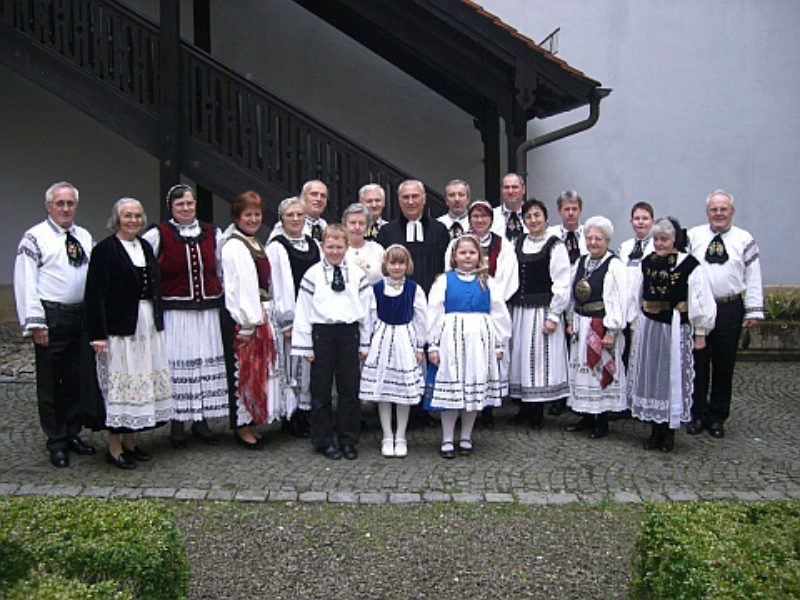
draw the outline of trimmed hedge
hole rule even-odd
[[[4,593],[10,597],[79,598],[140,598],[144,599],[187,598],[189,567],[180,533],[163,506],[145,501],[133,502],[111,501],[87,498],[61,499],[24,497],[20,498],[0,498],[0,597]]]
[[[638,599],[689,599],[700,598],[729,599],[738,598],[757,599],[800,598],[800,501],[777,501],[748,503],[720,502],[646,505],[647,517],[634,549],[631,597]]]

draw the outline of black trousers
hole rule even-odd
[[[718,304],[715,326],[712,332],[707,336],[705,348],[694,351],[694,364],[695,372],[692,413],[694,419],[698,419],[707,425],[716,422],[723,423],[729,417],[732,392],[733,373],[744,314],[743,300],[739,298],[734,301]]]
[[[48,328],[49,344],[46,348],[35,343],[36,384],[39,416],[41,426],[47,437],[47,448],[51,451],[67,449],[69,439],[79,434],[82,426],[81,399],[81,380],[83,360],[88,347],[88,340],[84,334],[83,321],[83,310],[63,310],[59,308],[45,307],[45,314]]]
[[[314,324],[312,330],[313,348],[315,358],[311,368],[310,388],[311,394],[311,407],[310,424],[312,445],[316,448],[323,448],[334,444],[334,422],[332,406],[332,383],[335,376],[338,396],[338,445],[357,445],[360,434],[360,404],[358,396],[360,377],[358,353],[359,347],[359,323],[351,324]]]

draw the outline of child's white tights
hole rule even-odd
[[[388,402],[378,402],[379,416],[383,434],[383,439],[405,440],[406,436],[406,431],[409,418],[410,406],[403,404],[396,404]],[[393,433],[392,424],[392,407],[396,405],[397,421],[397,428],[396,433]]]

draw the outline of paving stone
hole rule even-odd
[[[452,496],[447,493],[435,491],[428,492],[423,492],[422,497],[425,502],[436,503],[448,503],[452,501]]]
[[[700,498],[695,492],[687,490],[667,490],[666,494],[669,499],[677,502],[696,501]]]
[[[332,503],[355,504],[358,502],[358,494],[351,492],[328,492],[328,501]]]
[[[359,494],[359,501],[361,504],[374,505],[381,504],[385,504],[387,500],[387,493],[381,492],[363,492]]]
[[[762,499],[758,492],[752,491],[746,491],[738,490],[733,492],[734,496],[738,499],[745,501],[757,501]]]
[[[298,500],[298,496],[297,492],[282,490],[277,491],[270,492],[270,501],[285,502],[294,502]]]
[[[264,491],[250,490],[243,490],[236,492],[234,499],[237,501],[246,502],[265,502],[268,496],[268,492]]]
[[[540,492],[521,492],[516,495],[519,502],[526,505],[544,505],[548,503],[548,494]]]
[[[618,503],[642,503],[642,498],[638,494],[630,492],[624,491],[619,491],[614,494],[614,501]]]
[[[55,485],[50,487],[44,494],[45,495],[55,497],[74,497],[79,495],[82,490],[82,486],[72,485]]]
[[[393,492],[389,494],[389,504],[405,504],[420,503],[422,499],[421,495],[418,493],[413,493]]]
[[[218,501],[230,501],[234,500],[235,496],[234,491],[228,490],[215,489],[208,491],[206,498],[207,500]]]
[[[484,495],[485,501],[488,503],[514,503],[514,498],[513,494],[509,493],[495,492],[486,492]]]
[[[323,491],[310,491],[306,492],[300,493],[298,498],[300,502],[326,502],[328,498],[328,493]]]
[[[126,487],[116,487],[111,493],[110,497],[116,499],[137,499],[141,498],[142,490],[138,488]]]
[[[175,496],[177,490],[174,488],[148,488],[143,490],[142,497],[147,498],[171,498]]]
[[[83,488],[82,496],[90,497],[109,498],[114,490],[114,486],[101,487],[93,486]]]
[[[6,483],[0,483],[0,495],[11,495],[15,493],[20,486],[16,484]]]
[[[193,488],[182,488],[175,493],[175,499],[180,500],[200,500],[205,499],[208,493],[208,490]]]
[[[553,504],[570,504],[578,502],[578,497],[576,494],[567,492],[559,492],[555,493],[548,494],[547,499],[548,503]]]

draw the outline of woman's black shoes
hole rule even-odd
[[[201,443],[211,446],[219,446],[219,440],[210,429],[206,420],[203,420],[198,422],[193,423],[191,427],[191,431],[194,436],[200,439]]]
[[[123,444],[123,450],[122,454],[126,459],[130,461],[143,462],[148,462],[153,458],[150,454],[140,447],[136,446],[132,449],[127,448]]]
[[[124,451],[116,458],[112,455],[110,451],[107,451],[106,456],[106,462],[119,468],[124,470],[128,470],[135,469],[137,465],[136,462],[132,460],[127,457]]]
[[[239,432],[234,431],[233,434],[235,440],[237,444],[243,447],[248,450],[253,450],[255,451],[264,449],[261,440],[257,440],[254,442],[249,442],[243,439],[238,433]]]

